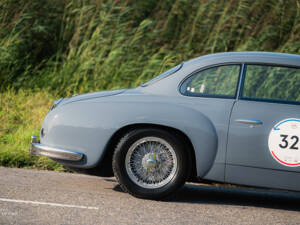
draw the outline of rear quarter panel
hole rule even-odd
[[[198,176],[202,176],[207,173],[212,166],[216,156],[218,141],[215,128],[208,118],[200,112],[186,106],[173,103],[164,97],[160,96],[144,96],[142,97],[116,96],[101,98],[75,102],[63,105],[52,111],[46,118],[43,125],[46,133],[45,137],[41,139],[41,142],[50,146],[63,148],[81,152],[86,156],[84,161],[73,163],[61,162],[65,165],[86,168],[95,167],[103,155],[108,142],[115,132],[127,125],[143,123],[162,125],[174,128],[179,130],[186,134],[198,151],[196,153],[196,164]]]

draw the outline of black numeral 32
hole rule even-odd
[[[299,141],[299,137],[297,136],[292,136],[289,138],[289,135],[285,135],[283,134],[279,136],[283,138],[282,139],[281,142],[283,142],[279,144],[279,148],[280,147],[284,149],[285,149],[289,147],[289,149],[296,150],[298,150],[298,147],[296,146]],[[293,143],[291,145],[289,144],[288,139],[290,139]],[[288,146],[290,145],[290,147]]]

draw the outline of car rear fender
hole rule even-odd
[[[173,104],[158,103],[144,104],[134,104],[131,109],[127,103],[123,105],[129,110],[126,112],[122,110],[122,117],[125,116],[125,120],[119,121],[119,125],[122,127],[134,124],[140,124],[138,123],[158,125],[173,128],[182,132],[189,138],[193,146],[195,153],[197,173],[197,177],[203,177],[213,165],[217,151],[218,143],[217,133],[211,121],[204,115],[200,112],[185,106]]]
[[[86,156],[83,162],[60,162],[66,165],[85,168],[94,167],[102,158],[107,145],[116,132],[126,126],[139,123],[161,125],[177,129],[184,133],[190,140],[194,148],[196,161],[197,176],[202,177],[206,174],[213,165],[217,150],[218,141],[216,131],[210,120],[200,112],[186,106],[172,103],[138,102],[101,102],[101,103],[85,101],[81,101],[74,103],[65,105],[48,114],[44,121],[43,128],[46,134],[44,138],[41,138],[41,142],[50,146],[71,149],[82,153]]]

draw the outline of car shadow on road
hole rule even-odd
[[[184,185],[184,187],[170,200],[166,200],[169,202],[177,202],[197,204],[216,204],[229,205],[257,207],[287,210],[300,211],[300,192],[291,192],[278,190],[264,189],[259,189],[247,187],[228,186],[222,185],[193,184],[189,183]],[[124,192],[117,183],[112,190],[119,192]],[[114,179],[106,181],[116,182]]]
[[[186,184],[176,195],[174,199],[170,201],[189,203],[202,204],[200,203],[211,204],[233,205],[242,206],[248,206],[268,208],[287,210],[300,211],[300,193],[275,190],[263,189],[259,189],[239,187],[231,187],[210,185],[192,184]]]

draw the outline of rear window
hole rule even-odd
[[[206,97],[216,97],[233,98],[235,95],[239,76],[240,72],[240,65],[220,65],[222,66],[217,66],[203,70],[195,74],[186,80],[181,87],[181,93],[185,95],[191,96]]]
[[[157,81],[162,79],[173,74],[181,69],[184,63],[183,61],[182,63],[161,74],[147,82],[140,85],[143,87],[147,86],[156,82]]]
[[[300,69],[296,68],[284,67],[278,66],[256,65],[246,65],[246,72],[242,97],[246,99],[258,100],[275,101],[300,102]]]

